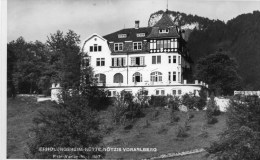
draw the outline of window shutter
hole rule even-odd
[[[140,57],[140,65],[144,65],[144,57]]]
[[[122,62],[121,64],[121,58],[118,58],[118,66],[121,66]]]
[[[135,57],[131,57],[131,64],[132,66],[135,65]]]
[[[152,56],[152,64],[156,64],[156,56]]]
[[[117,58],[114,58],[114,66],[118,66],[117,63]]]
[[[157,64],[161,64],[161,56],[157,56]]]

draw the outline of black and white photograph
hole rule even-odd
[[[260,160],[260,1],[256,0],[94,0],[1,0],[1,55],[3,70],[1,81],[4,85],[1,89],[3,101],[1,115],[5,128],[0,132],[5,132],[1,146],[6,146],[0,159],[58,159],[155,160]]]

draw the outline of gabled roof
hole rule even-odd
[[[161,27],[159,28],[163,27],[162,28],[164,27],[175,26],[175,24],[172,19],[171,19],[167,13],[168,12],[164,12],[161,19],[152,27]]]
[[[161,38],[166,37],[164,38],[171,37],[180,37],[179,32],[178,34],[177,26],[175,24],[172,20],[167,13],[168,12],[164,12],[162,17],[153,27],[151,33],[146,37],[149,38]],[[169,32],[167,33],[159,33],[160,28],[161,29],[169,29]]]
[[[169,31],[168,33],[159,33],[159,29],[161,28],[157,27],[153,27],[151,33],[146,37],[149,38],[165,38],[169,37],[167,38],[174,37],[180,37],[180,35],[178,33],[176,26],[171,26],[173,27],[168,27]]]
[[[92,38],[95,37],[95,36],[100,38],[101,40],[106,41],[106,39],[105,39],[101,36],[96,33],[94,33],[88,37],[84,40],[82,41],[81,45],[81,49],[83,49],[87,41],[88,41]]]
[[[123,29],[113,33],[103,36],[107,41],[112,42],[110,41],[115,42],[134,41],[141,41],[146,39],[146,38],[150,33],[152,29],[151,27],[142,27],[144,28],[139,28],[137,29],[133,28],[129,28]],[[119,33],[120,34],[125,34],[128,36],[125,38],[118,38]],[[145,36],[143,37],[137,37],[138,32],[139,33],[145,33]]]

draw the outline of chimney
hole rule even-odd
[[[135,29],[139,29],[139,20],[136,20],[135,23]]]

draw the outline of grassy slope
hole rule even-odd
[[[148,109],[145,117],[137,121],[134,126],[130,131],[126,131],[120,126],[104,138],[104,143],[106,147],[146,147],[157,148],[157,152],[107,152],[106,158],[128,158],[136,159],[147,158],[161,155],[161,154],[178,152],[190,150],[198,148],[203,148],[209,146],[210,142],[218,139],[217,134],[221,132],[225,126],[225,115],[223,114],[218,117],[219,122],[214,125],[209,125],[205,124],[206,121],[204,117],[205,112],[203,111],[192,113],[196,116],[190,121],[191,128],[188,132],[189,136],[186,138],[176,138],[176,132],[179,125],[183,125],[187,116],[186,113],[180,112],[176,113],[182,118],[179,122],[175,124],[169,124],[169,110],[163,109],[161,107],[159,116],[155,119],[152,117],[154,110]],[[178,159],[186,159],[199,160],[208,159],[204,157],[205,153],[201,153],[194,155],[185,157],[175,158]],[[208,133],[208,137],[204,137],[201,135],[203,126],[206,126],[206,130]],[[147,119],[151,125],[149,127],[145,127]],[[158,131],[162,130],[163,127],[166,131],[159,134]]]
[[[183,125],[187,114],[179,111],[178,114],[182,119],[176,124],[169,124],[169,110],[163,109],[159,109],[159,114],[157,118],[154,118],[154,109],[146,109],[146,116],[136,121],[133,128],[128,131],[123,130],[122,127],[117,127],[110,133],[105,136],[103,141],[106,147],[149,147],[153,148],[156,147],[158,151],[154,153],[155,152],[107,152],[106,158],[117,158],[136,159],[147,158],[160,155],[166,153],[170,153],[189,150],[208,146],[210,142],[217,139],[217,135],[225,126],[225,115],[220,115],[218,118],[219,122],[217,124],[210,126],[206,125],[209,135],[206,139],[201,136],[201,128],[205,125],[204,112],[194,112],[195,117],[191,121],[191,128],[188,132],[190,136],[186,138],[176,138],[176,131],[179,124]],[[37,116],[38,111],[47,107],[51,104],[49,103],[36,103],[36,98],[17,98],[16,100],[8,99],[7,106],[7,154],[8,158],[25,158],[23,154],[26,149],[26,142],[29,138],[29,133],[28,129],[32,126],[32,121],[33,117]],[[179,160],[194,160],[198,159],[202,160],[207,159],[204,157],[205,153],[195,155],[175,158]],[[103,125],[111,126],[110,117],[107,111],[103,111]],[[168,131],[159,134],[158,131],[162,129],[163,128]],[[147,119],[150,124],[150,127],[144,127]]]
[[[45,102],[43,103],[36,103],[36,98],[34,97],[18,97],[15,99],[8,99],[7,102],[7,158],[25,158],[24,155],[24,151],[26,151],[26,143],[29,138],[29,129],[32,125],[32,121],[33,117],[37,116],[38,111],[49,105],[50,104]]]

